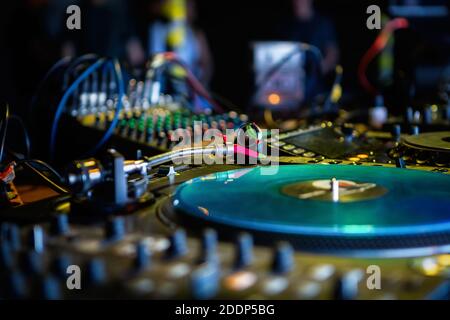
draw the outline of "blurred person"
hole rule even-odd
[[[196,26],[197,14],[196,2],[193,0],[180,1],[174,5],[179,5],[185,2],[185,10],[186,16],[182,17],[184,25],[184,37],[180,43],[174,47],[170,44],[169,34],[173,25],[165,11],[170,0],[154,0],[149,2],[149,13],[152,19],[148,27],[148,54],[150,55],[161,52],[172,51],[176,53],[180,58],[190,69],[193,73],[204,85],[208,85],[211,79],[213,66],[210,50],[206,37],[203,31]]]
[[[339,55],[339,51],[336,37],[335,28],[331,20],[323,16],[316,11],[313,4],[313,0],[292,0],[292,5],[293,17],[285,22],[282,26],[281,31],[286,40],[302,42],[317,46],[321,51],[323,56],[322,71],[325,75],[334,70],[338,62]]]

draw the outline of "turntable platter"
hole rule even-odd
[[[182,214],[205,221],[242,229],[282,234],[289,236],[335,237],[376,240],[385,237],[413,237],[439,233],[448,235],[450,230],[450,177],[437,173],[394,168],[335,165],[293,165],[279,167],[277,175],[265,175],[261,167],[217,173],[193,179],[180,186],[173,197],[174,208]],[[335,201],[330,201],[330,186],[327,182],[334,177],[338,181],[340,197]],[[353,201],[340,201],[346,197],[353,197]]]
[[[416,135],[412,135],[404,138],[404,143],[405,145],[413,148],[417,148],[435,151],[446,152],[450,152],[450,131],[445,131],[443,132],[433,132],[420,134]]]

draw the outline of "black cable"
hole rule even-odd
[[[37,164],[47,169],[47,171],[51,172],[59,181],[61,183],[65,182],[64,181],[63,177],[52,167],[47,163],[41,160],[37,159],[24,159],[17,162],[20,164],[24,163],[33,164]]]
[[[70,193],[66,188],[56,183],[47,177],[46,175],[29,163],[31,161],[29,160],[23,160],[21,161],[20,161],[23,165],[27,167],[33,171],[37,174],[48,183],[51,188],[60,193],[64,193],[65,194]],[[52,168],[59,177],[61,178],[61,176]],[[47,169],[51,168],[52,167],[48,166]]]
[[[10,120],[14,120],[18,123],[22,130],[24,136],[26,152],[26,158],[30,158],[31,150],[31,141],[29,136],[28,131],[22,119],[16,115],[12,115],[8,118],[10,118]]]
[[[6,138],[8,124],[9,118],[9,106],[10,105],[6,104],[4,116],[0,123],[0,128],[3,130],[2,135],[0,149],[0,164],[1,164],[3,159],[4,149]]]
[[[39,83],[35,92],[30,102],[29,108],[32,112],[35,106],[37,102],[41,92],[44,87],[44,86],[47,81],[53,74],[57,70],[61,67],[67,64],[71,61],[71,57],[63,57],[63,58],[59,60],[50,68],[42,79]]]

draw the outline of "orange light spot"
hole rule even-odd
[[[273,93],[268,96],[268,102],[273,105],[277,105],[280,104],[281,100],[281,98],[278,94],[274,93]]]

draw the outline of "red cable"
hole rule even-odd
[[[202,96],[212,105],[216,112],[223,113],[223,109],[214,101],[208,92],[187,66],[177,57],[176,53],[172,52],[165,52],[161,54],[167,60],[175,63],[181,66],[187,73],[187,80],[189,84],[196,92]]]
[[[370,82],[367,77],[366,72],[367,68],[370,63],[386,46],[392,34],[395,30],[407,28],[409,25],[408,21],[404,18],[395,18],[387,23],[381,32],[377,37],[371,46],[364,55],[361,60],[358,69],[358,77],[361,84],[367,91],[374,95],[378,94],[378,91]]]

